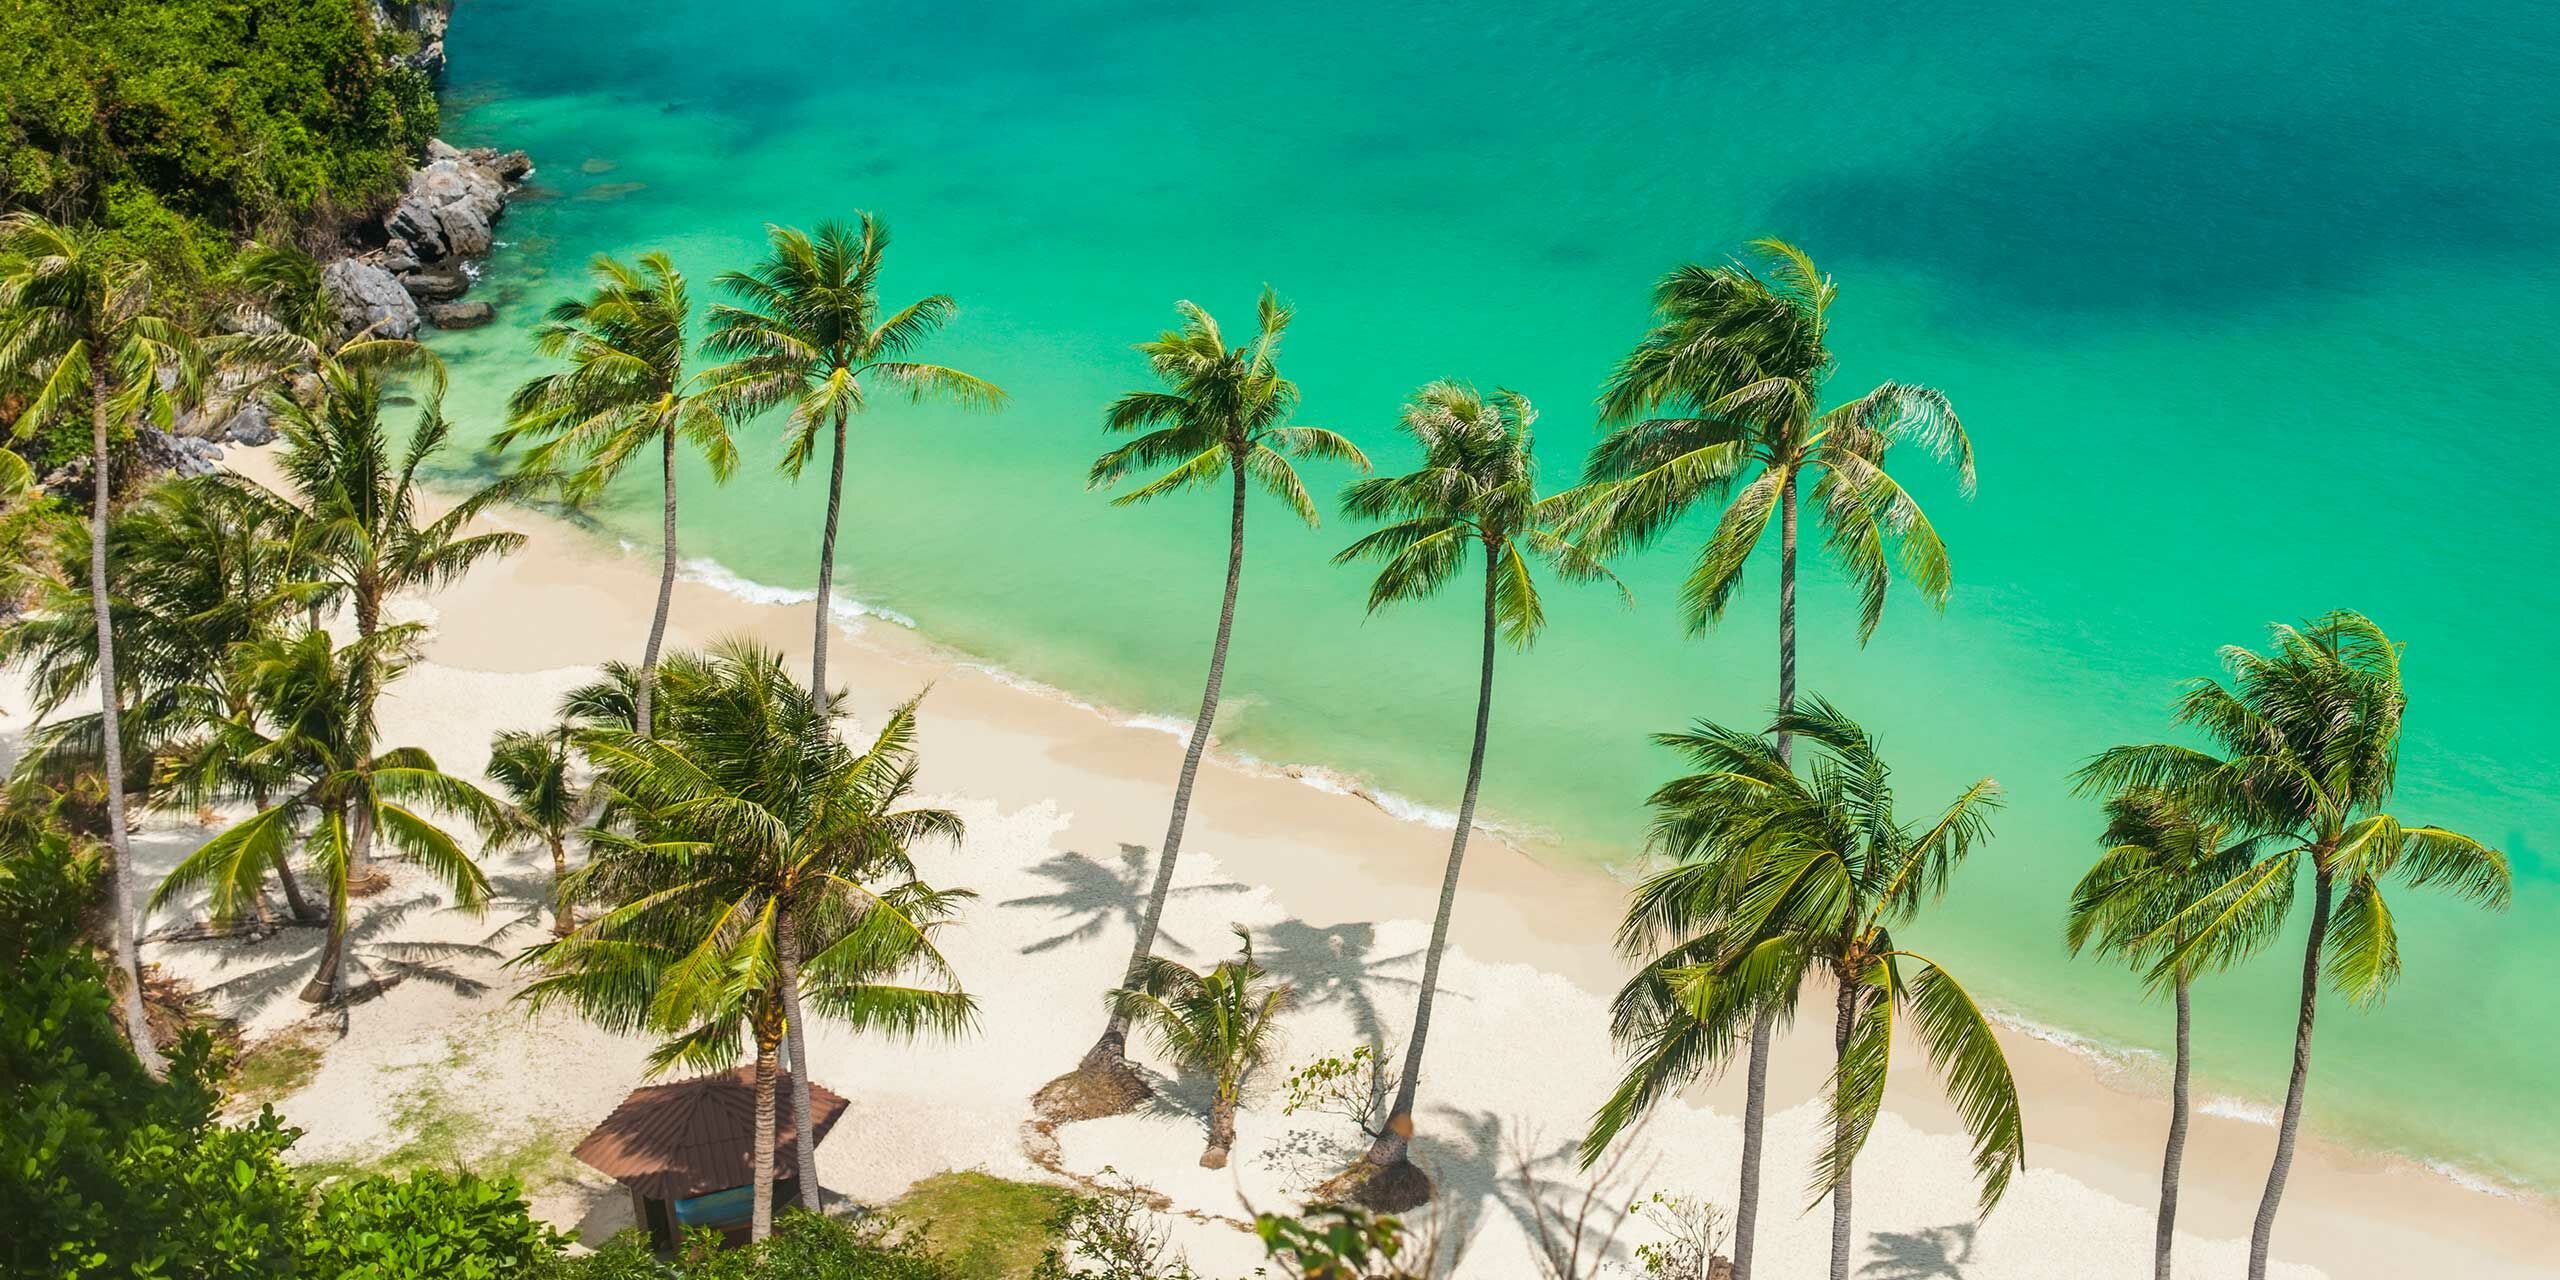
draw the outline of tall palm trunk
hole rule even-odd
[[[754,1083],[755,1122],[751,1169],[752,1199],[750,1241],[759,1242],[771,1235],[774,1213],[776,1153],[776,1115],[777,1051],[783,1037],[770,1018],[760,1016],[756,1030],[756,1051]]]
[[[815,613],[811,689],[812,696],[823,705],[826,693],[827,663],[831,623],[832,582],[846,460],[846,419],[840,409],[833,417],[833,455],[820,558]]]
[[[2264,1280],[2269,1263],[2273,1228],[2294,1153],[2307,1084],[2323,948],[2330,919],[2334,886],[2331,871],[2316,862],[2325,860],[2329,852],[2325,846],[2315,850],[2315,903],[2305,951],[2295,1046],[2288,1089],[2279,1126],[2274,1157],[2254,1223],[2247,1274],[2249,1280]]]
[[[1775,1007],[1763,1007],[1753,1013],[1747,1062],[1743,1136],[1733,1242],[1733,1280],[1749,1280],[1754,1256],[1768,1090],[1767,1081],[1776,1015]],[[1793,709],[1796,680],[1796,599],[1798,544],[1797,485],[1792,471],[1781,489],[1781,556],[1778,617],[1779,665],[1777,709],[1782,716]],[[1775,736],[1774,751],[1782,764],[1791,760],[1792,735],[1781,731]]]
[[[297,924],[309,923],[314,920],[284,848],[280,845],[270,854],[270,864],[276,873],[293,922]],[[264,812],[271,804],[271,791],[261,784],[251,790],[252,812]],[[248,709],[244,707],[234,707],[234,715],[245,715]]]
[[[1829,1280],[1849,1280],[1852,1243],[1853,1165],[1843,1170],[1831,1192],[1832,1216]],[[1853,1033],[1857,1000],[1862,985],[1844,969],[1839,978],[1835,1024],[1835,1046],[1838,1057],[1844,1059]],[[1835,1139],[1844,1139],[1850,1127],[1844,1117],[1835,1127]]]
[[[1417,1088],[1443,960],[1482,777],[1494,685],[1498,613],[1498,556],[1490,545],[1487,554],[1479,692],[1467,774],[1428,947],[1401,1078],[1385,1124],[1363,1159],[1382,1169],[1408,1163]],[[1408,1209],[1412,1205],[1380,1206]]]
[[[1152,951],[1170,891],[1196,777],[1216,714],[1235,617],[1244,552],[1247,479],[1240,453],[1231,460],[1232,490],[1229,555],[1222,604],[1200,708],[1186,744],[1167,828],[1149,898],[1136,935],[1122,985],[1136,986],[1143,964]],[[1099,1041],[1084,1055],[1078,1070],[1086,1072],[1124,1070],[1127,1018],[1114,1010]]]
[[[676,444],[674,423],[669,422],[662,431],[662,562],[659,586],[651,627],[645,646],[636,696],[635,719],[637,732],[644,737],[652,736],[655,674],[669,617],[678,563],[677,518]]]
[[[546,835],[554,871],[554,903],[555,917],[554,932],[556,937],[565,937],[575,930],[574,903],[565,885],[566,867],[566,840],[556,832]]]
[[[342,996],[346,946],[350,922],[349,886],[353,868],[365,864],[369,858],[373,832],[369,807],[358,803],[349,816],[349,871],[335,878],[328,925],[318,969],[299,995],[304,1002],[317,1004],[334,1001]]]
[[[113,863],[113,945],[127,984],[124,1001],[128,1035],[138,1060],[152,1079],[164,1078],[167,1067],[152,1038],[146,1013],[138,946],[139,920],[126,809],[124,764],[121,737],[121,693],[116,669],[108,571],[108,517],[110,501],[109,401],[104,352],[96,334],[88,336],[93,442],[93,497],[90,530],[90,584],[96,643],[107,814]]]
[[[813,1211],[824,1212],[824,1198],[817,1174],[814,1108],[811,1099],[813,1065],[810,1060],[799,983],[799,956],[795,926],[791,914],[786,911],[778,917],[777,940],[779,979],[783,997],[792,1112],[795,1122],[796,1175],[803,1205]]]
[[[2155,1239],[2155,1280],[2170,1280],[2173,1268],[2174,1227],[2184,1146],[2189,1123],[2190,1089],[2190,983],[2182,974],[2174,987],[2175,1017],[2175,1041],[2170,1125],[2166,1142]]]

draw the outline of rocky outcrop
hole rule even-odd
[[[441,329],[453,330],[475,328],[491,323],[494,319],[494,309],[490,303],[475,301],[437,303],[425,307],[424,312],[428,322]]]
[[[259,372],[227,368],[216,375],[198,403],[173,417],[169,433],[180,438],[257,445],[268,443],[278,436],[273,423],[274,412]]]
[[[329,263],[322,271],[322,282],[338,308],[342,336],[370,330],[375,336],[404,339],[416,336],[421,317],[417,304],[395,275],[374,262],[350,258]]]
[[[447,303],[460,297],[473,281],[464,264],[491,251],[495,244],[494,228],[513,189],[531,175],[533,164],[523,152],[501,152],[489,148],[459,149],[437,139],[428,145],[425,163],[413,173],[406,190],[380,222],[387,242],[366,260],[389,275],[418,303]]]
[[[417,70],[433,81],[441,81],[446,66],[444,40],[450,21],[450,4],[443,0],[375,0],[372,13],[377,28],[396,37],[389,59],[395,64]]]

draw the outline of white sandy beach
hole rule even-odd
[[[921,857],[929,881],[979,893],[945,947],[983,1011],[977,1035],[952,1043],[880,1044],[814,1025],[815,1076],[852,1103],[819,1156],[829,1189],[876,1203],[947,1167],[1048,1179],[1024,1148],[1029,1094],[1089,1044],[1124,951],[1179,753],[1178,738],[1007,680],[900,627],[874,622],[844,632],[832,670],[864,718],[924,687],[923,787],[968,818],[966,845]],[[471,1151],[563,1150],[644,1078],[644,1045],[558,1014],[535,1021],[509,1000],[518,978],[501,962],[544,932],[548,860],[529,853],[488,867],[502,900],[480,916],[454,912],[400,869],[357,927],[357,958],[375,974],[412,969],[384,995],[321,1021],[331,1045],[319,1074],[277,1108],[305,1132],[297,1159],[350,1160],[397,1147],[429,1110]],[[1622,970],[1608,946],[1619,890],[1596,873],[1547,867],[1488,839],[1472,851],[1425,1073],[1418,1158],[1443,1184],[1437,1224],[1470,1279],[1535,1276],[1514,1152],[1527,1151],[1551,1201],[1579,1184],[1564,1148],[1615,1080],[1604,1002]],[[1301,989],[1282,1063],[1401,1036],[1447,833],[1280,774],[1216,757],[1204,771],[1167,932],[1201,962],[1226,950],[1230,922],[1253,928],[1265,963]],[[2057,1045],[2019,1034],[2008,1041],[2027,1096],[2030,1169],[1978,1224],[1964,1145],[1920,1070],[1899,1075],[1857,1173],[1863,1278],[2009,1280],[2148,1274],[2162,1100]],[[557,696],[606,657],[637,657],[656,567],[557,521],[509,513],[535,540],[526,551],[411,609],[437,623],[424,662],[391,689],[385,741],[423,746],[455,772],[476,772],[493,731],[547,723]],[[2549,1277],[2560,1259],[2560,1209],[2469,1190],[2418,1165],[2312,1142],[2299,1160],[2277,1239],[2286,1277]],[[1279,1113],[1275,1069],[1245,1109],[1230,1170],[1199,1169],[1201,1090],[1170,1080],[1153,1111],[1060,1129],[1056,1158],[1080,1176],[1111,1167],[1173,1198],[1175,1238],[1207,1276],[1242,1276],[1261,1259],[1242,1223],[1255,1208],[1283,1208],[1355,1150],[1347,1123]],[[1825,1048],[1811,1028],[1780,1046],[1760,1264],[1776,1280],[1823,1274],[1828,1213],[1801,1212]],[[2181,1274],[2236,1276],[2273,1130],[2243,1121],[2199,1116],[2188,1155]],[[317,930],[290,930],[264,943],[154,941],[146,956],[208,988],[254,1039],[294,1026]],[[1666,1188],[1729,1202],[1739,1127],[1731,1084],[1671,1106],[1647,1127],[1611,1202]],[[688,583],[678,589],[672,644],[743,633],[804,654],[808,614]],[[593,1242],[627,1222],[627,1202],[608,1181],[560,1161],[570,1176],[534,1189],[539,1210]],[[136,841],[146,879],[166,869],[205,830],[155,816]],[[9,741],[26,723],[15,683],[0,691]],[[234,464],[259,475],[270,460],[235,451]]]

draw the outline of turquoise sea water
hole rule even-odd
[[[2560,384],[2560,118],[2544,108],[2560,62],[2560,18],[2466,2],[2407,14],[2301,3],[2072,8],[2018,3],[1728,6],[1351,3],[1158,7],[1052,0],[900,6],[774,0],[649,12],[587,0],[473,0],[455,22],[451,135],[530,149],[542,167],[488,271],[501,324],[437,340],[456,363],[455,416],[482,432],[531,365],[522,332],[594,252],[666,248],[699,283],[754,256],[761,226],[878,210],[897,231],[888,294],[955,293],[965,314],[937,355],[1005,384],[1014,404],[995,418],[885,404],[860,425],[844,540],[844,590],[1016,671],[1132,710],[1188,716],[1213,619],[1225,521],[1214,499],[1115,511],[1080,486],[1106,400],[1145,379],[1129,349],[1192,297],[1241,327],[1266,280],[1300,307],[1286,355],[1311,421],[1344,429],[1394,466],[1393,410],[1412,385],[1445,375],[1516,387],[1542,404],[1541,453],[1558,483],[1576,471],[1604,368],[1641,330],[1651,278],[1764,233],[1798,239],[1840,277],[1841,388],[1901,377],[1948,390],[1982,453],[1981,496],[1968,506],[1938,474],[1918,486],[1957,555],[1958,590],[1943,617],[1903,596],[1870,647],[1854,643],[1846,592],[1820,571],[1806,587],[1805,682],[1877,728],[1920,801],[1988,772],[2009,786],[2011,807],[1926,934],[1985,994],[2019,1016],[2118,1045],[2159,1045],[2166,1016],[2111,969],[2063,960],[2057,913],[2092,851],[2093,807],[2066,794],[2068,768],[2103,745],[2161,735],[2172,686],[2275,621],[2353,605],[2406,641],[2412,702],[2398,809],[2495,839],[2516,859],[2516,909],[2495,919],[2409,893],[2401,903],[2407,976],[2381,1010],[2324,1012],[2312,1113],[2326,1131],[2560,1189],[2560,1113],[2546,1104],[2560,1011],[2537,944],[2560,925],[2560,679],[2550,658],[2560,536],[2550,511]],[[1670,608],[1684,546],[1629,563],[1639,606],[1559,587],[1547,640],[1505,665],[1486,801],[1496,817],[1595,864],[1628,858],[1645,793],[1670,767],[1642,737],[1696,715],[1750,720],[1773,696],[1769,566],[1717,635],[1685,640]],[[1474,681],[1470,607],[1458,599],[1363,621],[1361,579],[1325,563],[1351,529],[1298,530],[1257,511],[1222,738],[1259,758],[1335,765],[1428,805],[1452,805]],[[812,582],[818,492],[771,476],[772,432],[756,427],[745,474],[719,492],[689,476],[688,550],[780,587]],[[2218,1091],[2263,1101],[2282,1084],[2294,962],[2277,956],[2199,996],[2200,1070]],[[655,504],[606,515],[646,530]]]

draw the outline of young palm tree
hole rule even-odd
[[[2224,964],[2261,946],[2281,925],[2302,872],[2311,874],[2313,905],[2304,955],[2293,1060],[2273,1161],[2253,1227],[2249,1277],[2264,1280],[2274,1225],[2299,1133],[2319,989],[2323,973],[2353,1005],[2371,1005],[2387,992],[2401,965],[2392,911],[2383,896],[2386,882],[2440,888],[2492,909],[2504,909],[2513,890],[2507,857],[2467,835],[2434,826],[2408,826],[2384,809],[2394,785],[2404,707],[2399,646],[2363,614],[2341,610],[2299,627],[2276,626],[2268,654],[2233,646],[2222,653],[2230,681],[2190,681],[2177,706],[2176,720],[2205,734],[2224,754],[2172,744],[2115,747],[2090,760],[2077,777],[2083,789],[2111,792],[2133,787],[2166,789],[2196,815],[2260,834],[2257,859],[2144,939],[2155,951],[2153,982]]]
[[[112,520],[109,535],[112,627],[119,638],[120,735],[129,747],[126,783],[157,806],[184,806],[237,798],[263,810],[279,782],[268,768],[224,751],[222,727],[254,710],[229,658],[233,647],[272,634],[321,589],[300,576],[287,525],[270,504],[218,476],[168,480],[154,486]],[[68,571],[43,583],[32,614],[0,636],[0,659],[28,666],[40,723],[16,771],[60,783],[100,769],[103,718],[95,714],[51,721],[50,714],[91,688],[97,672],[93,609],[85,579]],[[296,921],[317,923],[281,850],[272,865]],[[89,558],[87,530],[66,527],[58,554],[66,564]],[[249,900],[264,925],[264,894],[254,893]]]
[[[702,454],[717,481],[725,482],[736,466],[736,451],[721,403],[685,372],[689,306],[684,278],[663,253],[651,252],[632,265],[601,254],[590,265],[596,288],[590,296],[557,303],[535,332],[535,347],[545,357],[567,359],[569,368],[535,378],[516,390],[510,401],[510,424],[492,441],[501,451],[524,439],[540,441],[527,458],[526,475],[569,474],[563,490],[574,499],[592,497],[613,479],[633,454],[654,444],[659,452],[662,476],[662,559],[659,592],[640,668],[645,677],[654,675],[667,626],[678,563],[676,463],[679,439]],[[653,689],[645,678],[638,689],[637,723],[643,735],[651,731]],[[574,473],[561,464],[575,459]]]
[[[1826,531],[1826,547],[1861,593],[1860,641],[1879,623],[1890,577],[1889,553],[1898,552],[1904,574],[1933,605],[1943,607],[1951,579],[1946,548],[1919,506],[1887,469],[1890,447],[1907,440],[1954,465],[1968,495],[1975,479],[1970,442],[1945,396],[1930,388],[1889,382],[1823,411],[1834,360],[1826,343],[1834,283],[1796,246],[1772,238],[1754,243],[1763,262],[1682,266],[1654,286],[1657,325],[1614,370],[1601,397],[1602,419],[1619,426],[1592,449],[1571,526],[1597,554],[1657,540],[1691,513],[1721,504],[1717,522],[1683,588],[1684,611],[1693,634],[1720,621],[1774,515],[1778,526],[1778,708],[1783,715],[1795,702],[1799,512],[1807,496]],[[1753,1257],[1771,1020],[1765,1015],[1751,1028],[1734,1251],[1736,1280],[1748,1280]]]
[[[848,419],[868,406],[865,379],[886,384],[914,404],[936,396],[967,406],[998,408],[1006,394],[991,383],[948,367],[911,360],[911,353],[952,319],[957,305],[948,295],[929,295],[882,319],[876,282],[888,241],[887,230],[870,213],[861,213],[855,228],[823,223],[814,237],[795,228],[768,227],[770,252],[752,271],[725,273],[719,281],[739,302],[712,308],[707,346],[730,361],[705,375],[709,384],[741,412],[752,414],[789,404],[781,469],[796,480],[816,450],[821,429],[829,434],[831,460],[826,514],[820,549],[810,689],[825,689],[837,531],[844,484]]]
[[[1289,424],[1299,389],[1277,369],[1277,350],[1294,313],[1266,286],[1257,303],[1257,331],[1250,343],[1230,348],[1215,317],[1189,300],[1176,304],[1182,324],[1139,346],[1164,389],[1126,393],[1110,407],[1105,430],[1144,433],[1095,460],[1088,484],[1106,487],[1143,471],[1163,470],[1112,502],[1124,506],[1225,480],[1229,493],[1227,572],[1202,698],[1178,772],[1166,833],[1122,985],[1134,987],[1154,946],[1180,851],[1192,792],[1218,707],[1241,581],[1248,490],[1258,484],[1311,527],[1320,520],[1293,464],[1294,459],[1336,459],[1366,472],[1369,461],[1354,444],[1330,430]],[[1054,1119],[1088,1118],[1125,1111],[1147,1097],[1148,1087],[1126,1061],[1126,1020],[1114,1009],[1098,1039],[1074,1070],[1046,1084],[1034,1099],[1040,1111]]]
[[[544,972],[522,995],[537,1007],[562,1001],[609,1028],[662,1033],[652,1066],[724,1067],[751,1043],[758,1081],[753,1236],[769,1233],[773,1208],[777,1074],[785,1038],[807,1008],[863,1030],[902,1036],[961,1033],[974,1021],[974,1002],[960,989],[931,938],[970,894],[933,889],[917,880],[907,851],[919,841],[960,837],[960,819],[946,810],[906,807],[915,777],[915,703],[898,708],[859,753],[834,733],[835,699],[814,700],[768,651],[734,643],[716,648],[702,664],[706,681],[669,700],[656,737],[614,729],[591,731],[582,742],[629,817],[632,835],[594,832],[590,862],[570,875],[571,893],[602,908],[566,937],[528,950],[524,959]],[[808,1204],[818,1203],[804,1048],[795,1048],[792,1086],[799,1133],[797,1178]]]
[[[1294,987],[1274,980],[1256,963],[1249,930],[1235,928],[1243,950],[1240,959],[1224,961],[1202,974],[1167,958],[1149,957],[1137,984],[1110,993],[1111,1004],[1121,1019],[1150,1029],[1161,1052],[1181,1068],[1208,1075],[1213,1087],[1207,1142],[1200,1164],[1209,1169],[1225,1168],[1235,1137],[1235,1114],[1245,1078],[1268,1061],[1279,1045],[1278,1017],[1296,1004]]]
[[[2166,981],[2172,993],[2175,1015],[2171,1116],[2165,1148],[2155,1235],[2155,1280],[2170,1280],[2184,1143],[2189,1123],[2190,1061],[2190,988],[2197,971],[2183,965],[2155,971],[2158,960],[2179,950],[2189,928],[2178,917],[2255,861],[2254,840],[2234,838],[2229,827],[2191,814],[2171,793],[2136,787],[2109,798],[2102,855],[2074,888],[2065,937],[2074,955],[2087,948],[2128,961]]]
[[[1971,1137],[1982,1208],[1988,1213],[2024,1161],[2023,1125],[2014,1080],[1987,1017],[1954,976],[1930,958],[1899,946],[1892,934],[1943,892],[1954,870],[1987,833],[2000,793],[1991,778],[1975,782],[1926,822],[1905,822],[1895,808],[1888,767],[1862,729],[1816,697],[1774,721],[1770,732],[1805,738],[1816,750],[1812,766],[1799,776],[1773,742],[1701,720],[1690,733],[1661,736],[1699,769],[1656,793],[1656,833],[1684,860],[1650,877],[1636,889],[1622,937],[1664,946],[1648,969],[1656,980],[1632,982],[1619,998],[1618,1021],[1645,1050],[1596,1117],[1583,1150],[1596,1152],[1736,1040],[1762,1009],[1791,1011],[1806,978],[1827,973],[1834,985],[1836,1067],[1826,1091],[1831,1129],[1813,1190],[1832,1202],[1831,1280],[1849,1277],[1854,1160],[1879,1114],[1898,1022],[1920,1042]]]
[[[387,841],[399,857],[428,871],[461,907],[475,909],[487,901],[488,883],[457,840],[414,806],[420,803],[461,816],[485,831],[498,821],[498,805],[473,785],[440,771],[430,755],[417,747],[381,748],[373,703],[381,688],[400,675],[419,630],[414,624],[395,624],[340,648],[320,629],[243,644],[235,659],[270,731],[250,755],[293,775],[298,785],[274,804],[224,830],[173,869],[152,896],[155,907],[189,890],[210,889],[215,917],[233,916],[256,887],[255,871],[271,864],[306,819],[313,825],[304,847],[330,898],[328,930],[315,974],[300,995],[310,1003],[335,1002],[347,993],[344,975],[353,871],[370,863],[376,839]]]
[[[567,847],[576,830],[584,825],[590,799],[579,783],[574,739],[577,727],[565,721],[541,732],[502,731],[493,738],[489,763],[484,772],[504,796],[492,850],[533,843],[548,850],[554,873],[554,936],[565,936],[575,928],[575,906],[567,891]]]
[[[21,441],[47,426],[85,412],[91,435],[90,585],[93,613],[114,899],[113,942],[125,979],[124,1008],[129,1038],[145,1070],[157,1079],[166,1067],[151,1039],[143,1010],[134,880],[124,804],[125,784],[114,638],[110,615],[108,515],[111,503],[112,437],[147,419],[166,420],[173,391],[161,382],[164,369],[177,372],[176,394],[190,396],[201,381],[202,367],[193,338],[156,308],[145,264],[117,257],[97,232],[62,227],[28,212],[0,215],[0,385],[28,389],[10,432]]]
[[[1432,596],[1460,573],[1471,550],[1483,556],[1482,647],[1474,730],[1464,786],[1426,958],[1400,1083],[1382,1131],[1359,1163],[1326,1186],[1329,1197],[1388,1211],[1411,1209],[1429,1198],[1431,1182],[1409,1159],[1415,1097],[1462,865],[1473,825],[1489,730],[1498,636],[1524,650],[1533,644],[1546,619],[1529,561],[1539,559],[1570,579],[1613,578],[1599,562],[1551,527],[1558,502],[1538,497],[1531,435],[1536,410],[1524,396],[1506,390],[1487,398],[1467,385],[1443,381],[1420,387],[1405,407],[1400,425],[1424,450],[1420,466],[1409,474],[1356,480],[1344,491],[1343,508],[1356,519],[1389,521],[1336,555],[1336,564],[1374,558],[1384,562],[1369,590],[1369,610]]]

